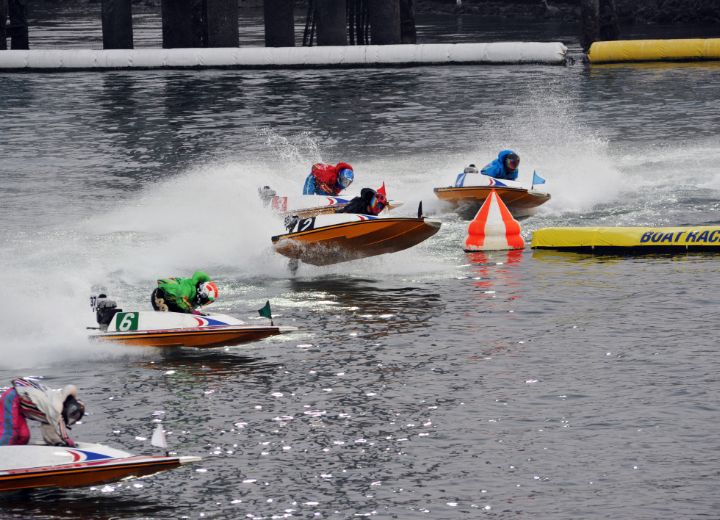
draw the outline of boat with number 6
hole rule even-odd
[[[22,445],[0,446],[0,492],[16,491],[43,488],[69,488],[87,486],[146,476],[173,469],[185,464],[200,461],[201,457],[187,456],[140,456],[97,444],[79,443],[74,447],[68,447],[37,445]]]
[[[272,325],[248,325],[243,321],[227,315],[198,315],[170,312],[146,311],[125,312],[119,311],[111,319],[106,330],[90,336],[91,339],[106,342],[146,347],[189,347],[204,348],[236,345],[256,341],[294,329],[293,327],[280,327]]]
[[[419,211],[418,218],[384,217],[346,213],[323,215],[306,218],[299,218],[289,221],[289,232],[272,237],[274,249],[282,255],[314,265],[322,266],[399,251],[415,246],[437,233],[441,225],[439,221],[426,220]]]

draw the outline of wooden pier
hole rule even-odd
[[[414,0],[308,0],[307,6],[310,37],[304,39],[304,44],[324,46],[415,43]],[[162,35],[163,49],[239,47],[239,13],[238,0],[161,0]],[[101,0],[101,21],[104,49],[133,49],[132,0]],[[263,0],[265,34],[266,47],[295,47],[295,0]],[[7,39],[11,41],[10,49],[29,50],[28,29],[28,0],[0,0],[0,49],[7,49]]]

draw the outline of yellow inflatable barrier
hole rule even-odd
[[[591,63],[640,62],[645,61],[684,61],[707,60],[720,60],[720,38],[713,39],[683,39],[649,40],[605,41],[593,43],[588,54],[589,59]]]
[[[584,227],[546,228],[534,231],[530,247],[540,249],[574,250],[581,251],[625,250],[644,251],[688,251],[711,250],[720,252],[720,226],[698,226],[694,227]]]

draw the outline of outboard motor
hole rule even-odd
[[[102,330],[106,330],[117,312],[122,312],[122,309],[118,309],[115,301],[107,299],[107,297],[103,297],[97,299],[96,314],[96,319]]]
[[[117,312],[122,312],[122,309],[118,309],[115,301],[108,299],[106,294],[103,291],[98,294],[90,297],[91,308],[95,311],[97,322],[101,330],[106,330]]]
[[[263,203],[263,205],[267,207],[273,199],[277,194],[277,192],[268,186],[263,186],[262,188],[258,188],[258,193]]]
[[[299,218],[297,215],[291,215],[293,216],[287,215],[284,220],[284,224],[289,234],[292,231],[298,222]]]
[[[471,164],[465,168],[464,169],[463,173],[468,174],[475,174],[479,173],[479,171],[475,164]]]

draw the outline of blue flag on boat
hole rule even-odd
[[[543,184],[547,181],[539,175],[534,171],[533,174],[533,179],[532,184],[533,186],[537,184]]]

